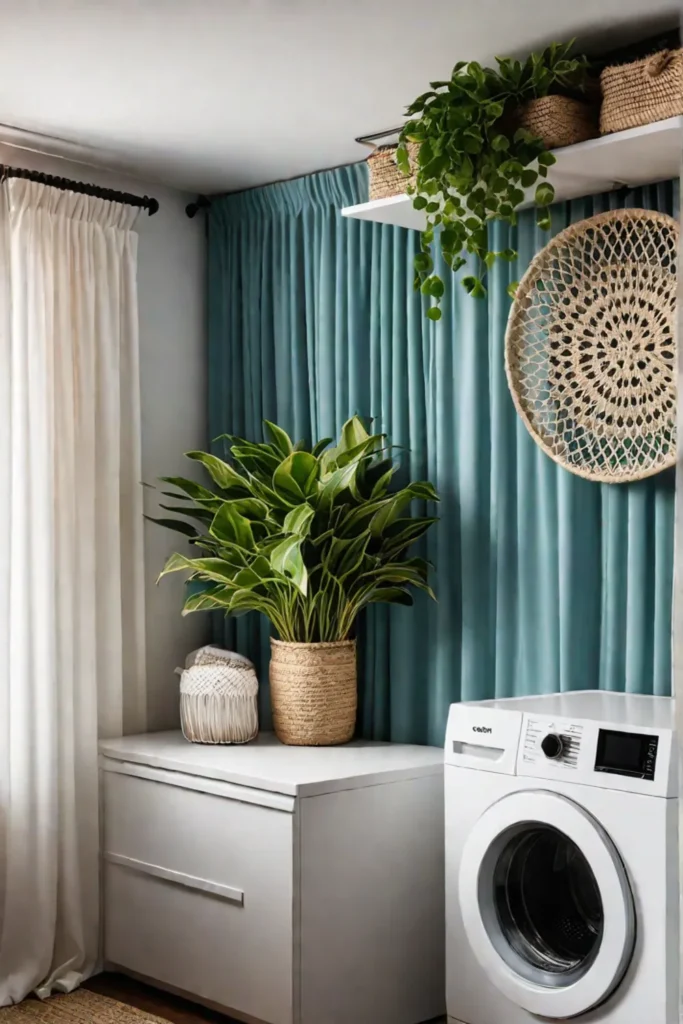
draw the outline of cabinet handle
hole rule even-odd
[[[166,868],[123,855],[109,852],[105,852],[103,856],[104,860],[110,863],[138,873],[149,875],[171,883],[213,895],[244,907],[244,892],[236,888]]]

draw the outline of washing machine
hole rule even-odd
[[[448,721],[445,757],[447,963],[447,1004],[449,1024],[529,1024],[540,1021],[574,1020],[583,1024],[678,1024],[678,903],[677,772],[672,699],[585,691],[546,696],[452,705]]]

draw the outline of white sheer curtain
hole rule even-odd
[[[40,995],[73,988],[93,971],[98,955],[99,910],[97,738],[145,728],[143,566],[139,439],[139,397],[135,209],[12,177],[2,184],[0,199],[0,809],[0,1006],[17,1002],[33,990]]]

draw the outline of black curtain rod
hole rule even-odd
[[[121,192],[81,182],[71,180],[23,168],[16,168],[0,164],[0,182],[10,177],[16,177],[40,183],[44,185],[66,191],[82,194],[147,210],[150,216],[154,215],[160,208],[157,199],[146,196],[141,197],[133,194]]]

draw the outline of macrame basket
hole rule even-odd
[[[543,140],[548,150],[569,146],[598,136],[598,111],[596,106],[586,102],[565,96],[552,95],[528,101],[515,112],[514,120],[517,127],[523,127]]]
[[[673,218],[653,211],[629,209],[608,212],[577,223],[558,234],[533,260],[520,284],[509,317],[506,336],[506,367],[510,390],[518,413],[535,441],[551,458],[575,474],[604,483],[640,480],[676,464],[676,361],[675,340],[678,225]]]
[[[271,639],[270,688],[274,727],[277,736],[284,744],[322,746],[344,744],[352,738],[355,728],[357,701],[356,640],[331,643],[289,643]]]
[[[249,660],[235,653],[211,647],[204,647],[190,655],[181,676],[180,695],[181,726],[185,738],[194,743],[219,744],[242,744],[254,739],[258,732],[258,709],[257,705],[258,683],[254,667]]]
[[[414,176],[410,178],[403,174],[396,162],[397,145],[378,147],[367,160],[370,174],[369,193],[369,200],[382,199],[404,194],[409,183],[414,183]],[[415,144],[408,144],[408,153],[412,168],[416,165],[417,155],[419,147]]]
[[[603,98],[600,117],[600,133],[606,134],[640,126],[683,114],[683,49],[661,51],[654,55],[628,64],[606,67],[600,75]]]

